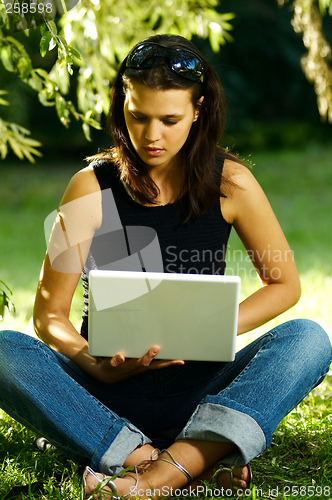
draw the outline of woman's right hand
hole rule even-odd
[[[142,358],[125,358],[122,354],[118,354],[111,358],[96,358],[96,363],[94,367],[92,375],[101,382],[110,384],[115,383],[145,372],[149,370],[161,369],[173,365],[184,365],[184,360],[154,360],[155,356],[159,353],[159,347],[152,347]]]

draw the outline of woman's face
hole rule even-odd
[[[190,89],[186,90],[175,89],[165,90],[157,90],[151,89],[142,84],[135,82],[128,83],[124,105],[124,115],[130,139],[137,153],[147,166],[152,168],[162,167],[171,169],[181,167],[182,160],[180,151],[185,143],[193,123],[198,117],[198,111],[192,104],[192,93]]]

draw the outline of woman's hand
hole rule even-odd
[[[111,358],[96,358],[96,364],[92,373],[91,373],[98,381],[105,383],[115,383],[145,372],[149,370],[159,369],[174,365],[184,365],[184,360],[154,360],[155,356],[159,353],[159,347],[153,347],[141,358],[130,358],[126,359],[121,353]]]

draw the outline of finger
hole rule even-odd
[[[159,353],[160,349],[159,347],[155,346],[151,348],[146,355],[145,354],[141,360],[142,365],[145,366],[149,366],[152,361],[157,354]]]
[[[149,367],[151,370],[154,369],[159,369],[164,368],[169,366],[178,365],[184,365],[186,361],[182,360],[155,360],[153,361],[152,361]]]
[[[117,354],[116,356],[112,357],[111,361],[111,365],[112,367],[116,367],[123,363],[125,360],[124,356],[121,354]]]

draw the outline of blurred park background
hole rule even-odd
[[[229,147],[251,163],[253,172],[265,190],[293,250],[302,279],[303,295],[298,305],[273,323],[293,317],[309,317],[318,321],[332,334],[332,314],[329,306],[332,296],[331,228],[332,200],[332,123],[319,112],[314,84],[308,81],[300,61],[309,49],[303,42],[303,34],[294,30],[294,10],[301,2],[269,0],[231,0],[194,2],[196,12],[189,13],[191,3],[168,0],[164,3],[113,0],[118,9],[118,18],[109,15],[108,21],[98,21],[104,31],[94,32],[98,17],[110,0],[81,1],[76,7],[82,18],[72,22],[75,8],[67,14],[71,28],[64,17],[47,26],[52,35],[42,33],[45,42],[40,50],[41,33],[39,27],[13,33],[3,26],[2,46],[7,51],[0,62],[0,89],[8,93],[0,95],[11,104],[0,106],[0,116],[4,122],[18,124],[31,132],[31,137],[43,145],[36,148],[43,154],[32,164],[26,158],[19,160],[10,147],[5,158],[0,163],[0,278],[12,291],[16,312],[6,313],[0,327],[32,332],[31,315],[39,272],[46,248],[43,223],[47,215],[57,207],[70,177],[85,164],[83,158],[111,145],[105,122],[106,98],[115,68],[130,46],[154,32],[169,32],[189,36],[216,68],[225,90],[228,106],[226,130],[221,145]],[[242,296],[259,286],[241,244],[233,233],[228,254],[228,273],[239,274],[243,277]],[[71,45],[82,53],[83,62],[69,56],[58,66],[69,70],[53,76],[57,86],[47,91],[47,76],[58,58],[61,28],[66,33]],[[31,61],[24,66],[21,47],[21,68],[17,62],[11,63],[4,35],[13,46],[13,39],[23,46]],[[332,18],[326,9],[319,16],[322,31],[328,44],[332,44]],[[105,66],[110,65],[109,78],[102,80],[103,88],[98,90],[98,66],[104,61],[94,57],[102,50]],[[81,310],[81,291],[74,299],[73,320],[79,326]],[[239,346],[259,334],[260,330],[239,339]],[[113,38],[113,44],[100,44],[100,36]],[[319,6],[332,4],[323,0],[319,4],[312,0],[317,13]],[[151,9],[155,9],[157,18],[151,20]],[[39,73],[32,74],[31,67],[39,69]],[[100,124],[99,129],[94,128],[94,120]],[[90,65],[84,67],[84,56]],[[89,24],[84,16],[90,15]]]

